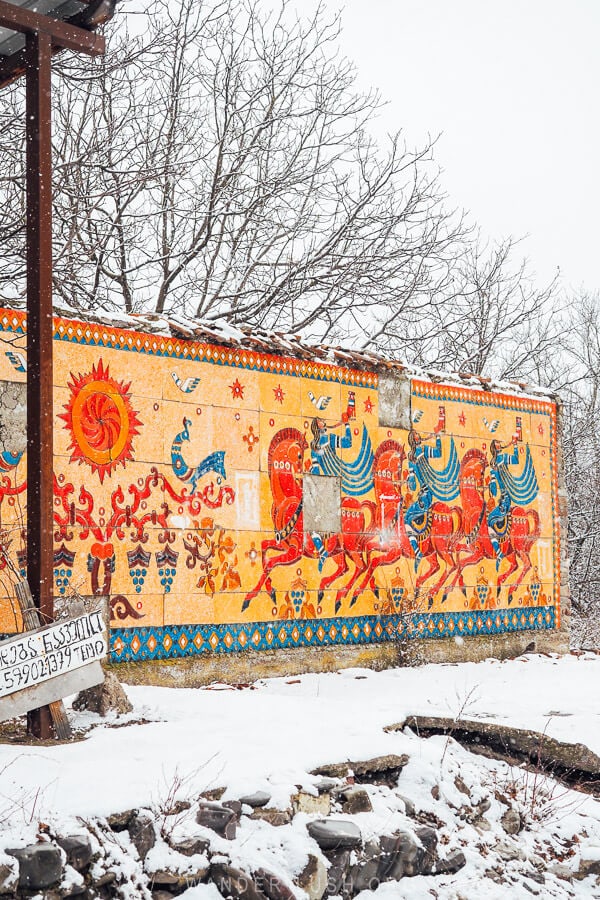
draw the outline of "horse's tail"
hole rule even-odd
[[[368,510],[370,517],[370,522],[365,524],[365,532],[370,531],[374,524],[376,519],[377,507],[375,502],[371,500],[365,500],[360,503],[360,509],[364,508]]]
[[[532,527],[528,529],[527,539],[532,545],[539,539],[541,532],[540,518],[537,510],[531,508],[524,511],[524,515],[531,523]]]

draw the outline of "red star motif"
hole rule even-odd
[[[273,388],[274,396],[276,401],[282,404],[285,396],[285,394],[280,384],[275,388]]]
[[[230,386],[232,393],[232,397],[235,399],[243,399],[244,393],[244,388],[237,378]]]
[[[542,424],[540,423],[538,426],[538,431],[540,435],[543,435],[544,433],[544,429]]]
[[[462,427],[464,427],[466,423],[466,417],[462,410],[459,416],[459,422]]]
[[[370,397],[369,395],[364,402],[364,411],[367,413],[371,414],[373,411],[374,406],[373,402]]]

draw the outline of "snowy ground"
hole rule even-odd
[[[530,897],[533,891],[543,897],[599,897],[600,891],[593,876],[569,884],[560,874],[561,864],[576,871],[581,858],[600,858],[600,802],[498,762],[472,755],[447,738],[420,739],[410,732],[386,734],[382,728],[412,714],[439,714],[484,719],[543,731],[561,740],[582,742],[600,755],[600,656],[588,654],[563,657],[524,656],[512,661],[396,669],[378,673],[358,669],[266,680],[241,690],[221,685],[199,690],[127,687],[135,712],[115,723],[78,713],[74,722],[83,727],[94,725],[83,740],[70,745],[39,748],[0,744],[0,820],[15,838],[30,839],[39,820],[60,828],[77,817],[88,819],[135,807],[162,807],[175,782],[181,782],[180,796],[196,797],[203,790],[225,785],[225,799],[262,789],[272,794],[272,805],[286,807],[299,785],[310,791],[315,780],[308,772],[323,763],[405,752],[411,760],[400,776],[397,790],[439,821],[440,836],[447,849],[463,849],[468,863],[456,876],[418,877],[378,888],[377,900],[393,897],[471,898],[482,895],[481,879],[487,870],[484,897]],[[241,867],[261,859],[290,880],[301,868],[309,850],[303,817],[297,815],[291,825],[276,829],[278,844],[274,846],[264,824],[242,819],[239,839],[228,847],[230,859]],[[370,787],[374,811],[357,816],[364,836],[388,833],[407,824],[399,794],[384,787]],[[520,810],[528,826],[516,838],[507,837],[499,823],[506,806],[501,797],[510,799]],[[463,810],[487,798],[491,802],[481,823],[470,824]],[[544,886],[523,876],[523,866],[547,873]],[[215,886],[188,890],[185,900],[206,899]],[[507,880],[497,884],[493,877],[494,865],[504,872]],[[467,785],[468,795],[456,788],[457,775]],[[512,868],[522,873],[511,881]]]

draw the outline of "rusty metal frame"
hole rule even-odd
[[[44,622],[54,619],[53,582],[53,310],[52,297],[52,198],[51,127],[51,59],[53,54],[65,48],[92,55],[101,55],[105,48],[104,38],[76,25],[0,0],[0,26],[25,34],[26,47],[0,68],[0,86],[17,77],[22,66],[26,80],[27,308],[27,484],[27,571],[33,597]],[[38,738],[51,737],[51,718],[48,706],[28,714],[28,730]],[[90,4],[90,14],[101,11],[97,21],[90,19],[93,28],[107,18],[102,12],[107,3]]]

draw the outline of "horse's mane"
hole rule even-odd
[[[399,453],[403,460],[407,457],[406,456],[404,445],[393,439],[387,439],[381,443],[375,452],[374,456],[373,469],[375,469],[379,460],[384,453],[390,450],[394,450]]]
[[[271,440],[268,453],[268,461],[269,471],[272,467],[272,460],[274,452],[282,443],[287,442],[292,443],[297,442],[304,451],[308,446],[305,435],[299,429],[291,427],[286,427],[276,433]]]
[[[469,468],[470,470],[472,463],[478,463],[482,464],[484,468],[487,466],[487,458],[484,452],[477,448],[469,448],[464,455],[460,464],[460,476],[462,477]]]

